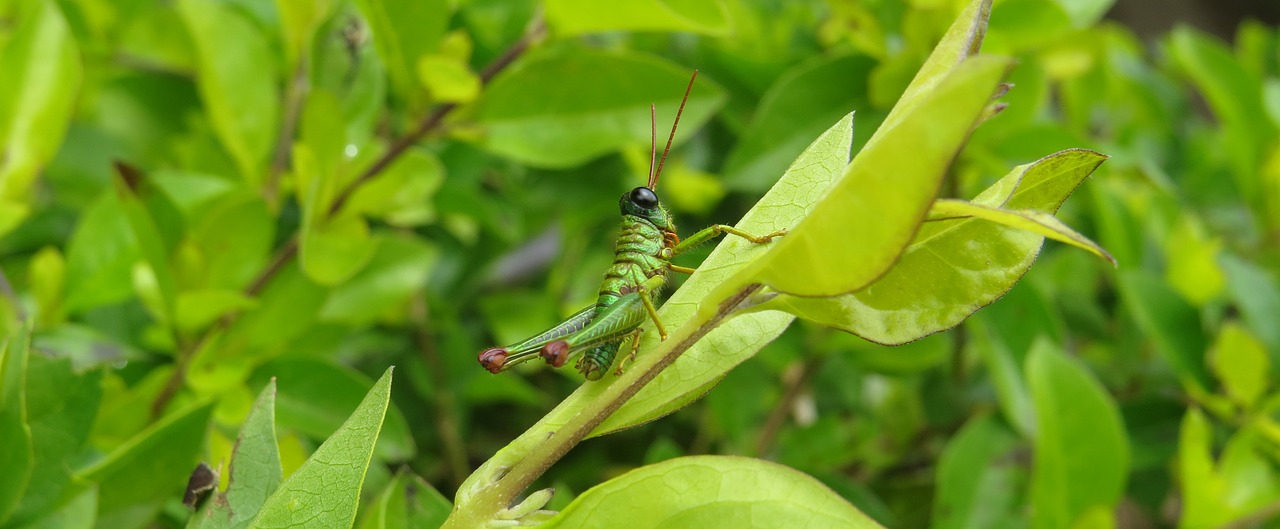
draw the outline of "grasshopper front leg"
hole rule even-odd
[[[569,336],[580,331],[589,324],[594,316],[596,307],[592,305],[576,313],[563,322],[541,333],[506,347],[496,347],[483,350],[478,356],[479,363],[490,372],[496,374],[520,363],[536,357],[543,347],[549,342]]]
[[[699,245],[724,234],[730,234],[738,236],[757,244],[769,243],[772,239],[786,234],[788,230],[779,230],[769,234],[761,236],[754,235],[731,226],[720,224],[716,224],[700,230],[677,244],[672,248],[672,257],[677,256]],[[691,274],[696,270],[693,268],[670,264],[669,269],[676,272]]]

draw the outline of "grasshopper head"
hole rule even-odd
[[[674,226],[670,215],[661,204],[655,192],[651,188],[640,186],[627,193],[623,194],[620,200],[620,209],[622,214],[638,217],[648,221],[660,229],[667,231],[674,231]]]

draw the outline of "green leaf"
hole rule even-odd
[[[107,190],[83,213],[75,230],[71,236],[67,251],[67,277],[65,307],[69,313],[122,301],[132,295],[131,282],[133,265],[140,257],[138,244],[118,195],[112,190]]]
[[[316,31],[330,15],[337,2],[333,0],[275,0],[275,6],[280,15],[286,57],[289,71],[295,70],[300,58],[311,50],[311,43]]]
[[[355,326],[367,325],[383,314],[393,313],[410,299],[416,291],[422,289],[438,254],[434,247],[428,245],[420,239],[388,234],[378,248],[368,265],[348,281],[334,290],[327,299],[319,317],[325,321],[340,322]]]
[[[936,194],[947,169],[1011,63],[1007,60],[977,56],[966,60],[928,92],[920,94],[917,101],[906,95],[863,149],[848,166],[843,177],[830,189],[809,215],[734,278],[721,287],[712,298],[723,299],[743,285],[758,282],[780,292],[801,296],[836,296],[862,289],[888,271],[910,242]]]
[[[283,358],[267,364],[257,370],[252,382],[255,386],[265,378],[274,379],[282,390],[277,399],[278,420],[282,426],[321,439],[332,435],[360,402],[373,385],[372,381],[359,372],[326,360]],[[377,456],[390,461],[404,461],[414,456],[415,446],[404,416],[392,405],[378,439]]]
[[[423,149],[410,148],[385,170],[372,179],[362,184],[351,196],[344,206],[342,214],[349,215],[358,213],[371,218],[380,219],[392,225],[408,227],[424,225],[436,221],[436,212],[432,203],[433,197],[444,181],[445,168],[437,157]]]
[[[302,272],[296,263],[284,267],[258,297],[257,307],[239,317],[228,333],[227,342],[251,350],[269,350],[287,344],[311,328],[318,316],[328,294],[329,290],[313,282]],[[207,359],[211,362],[219,362],[229,360],[224,357]]]
[[[211,0],[182,0],[176,4],[197,51],[197,85],[217,137],[233,158],[243,180],[252,185],[259,185],[264,174],[267,155],[274,149],[279,121],[279,91],[276,80],[277,68],[272,50],[265,35],[239,11],[228,4]]]
[[[122,209],[137,242],[143,261],[154,279],[159,299],[155,300],[157,304],[149,307],[160,324],[168,326],[173,324],[176,301],[176,285],[166,248],[156,225],[147,209],[124,180],[118,177],[115,181],[115,190],[118,195]]]
[[[417,71],[422,84],[435,102],[467,103],[476,99],[480,95],[481,83],[479,78],[470,68],[465,59],[441,54],[422,55],[417,65]]]
[[[1246,410],[1250,409],[1266,391],[1270,378],[1271,368],[1265,346],[1237,322],[1231,321],[1223,326],[1208,355],[1209,364],[1229,396]]]
[[[252,308],[257,305],[254,300],[238,290],[216,289],[184,291],[177,297],[174,324],[176,329],[185,333],[191,333],[204,328],[230,313]]]
[[[1123,495],[1129,466],[1128,441],[1118,408],[1105,389],[1082,367],[1068,358],[1047,340],[1039,340],[1033,347],[1027,359],[1026,375],[1036,413],[1036,429],[1034,439],[1034,460],[1030,493],[1033,510],[1033,525],[1044,528],[1069,528],[1080,516],[1097,507],[1114,508]]]
[[[372,508],[372,512],[366,510],[360,525],[361,529],[428,529],[440,527],[452,511],[452,504],[432,486],[408,469],[400,471],[367,508]]]
[[[741,315],[728,321],[697,342],[676,362],[661,373],[607,419],[592,435],[599,435],[650,421],[672,412],[700,397],[734,366],[750,357],[784,330],[794,320],[791,315],[774,311]],[[816,139],[795,161],[774,187],[736,224],[736,228],[752,233],[770,233],[802,218],[847,164],[853,133],[853,114],[849,114]],[[700,265],[697,272],[659,308],[659,316],[670,329],[678,328],[694,318],[701,300],[711,288],[728,278],[744,263],[764,249],[738,237],[726,237]],[[592,385],[588,384],[569,398],[570,402],[580,399],[591,399]],[[651,330],[645,339],[651,344],[657,338]]]
[[[51,327],[61,323],[64,317],[63,306],[66,278],[66,263],[62,253],[55,247],[49,246],[41,249],[31,259],[28,279],[32,295],[35,301],[37,313],[35,322],[42,327]]]
[[[831,57],[823,57],[797,65],[778,78],[761,99],[758,110],[727,158],[722,172],[727,185],[738,190],[762,190],[770,186],[775,179],[804,148],[831,123],[852,109],[868,108],[865,80],[875,64],[869,57],[854,55],[836,55]]]
[[[97,526],[124,529],[138,529],[149,525],[166,501],[180,494],[203,443],[213,405],[208,403],[196,403],[165,417],[134,436],[106,457],[77,472],[75,478],[96,483],[99,488]]]
[[[27,418],[33,443],[34,463],[32,474],[41,478],[30,482],[20,503],[10,522],[16,524],[32,523],[62,509],[68,509],[65,515],[73,517],[79,504],[58,506],[76,486],[72,482],[71,463],[79,456],[86,445],[102,395],[102,370],[93,370],[82,374],[74,371],[72,362],[65,358],[52,358],[41,355],[31,355],[26,388]],[[92,506],[85,517],[85,527],[91,526],[96,508],[96,489],[89,489],[90,499],[79,499],[74,501],[87,502]],[[71,521],[65,526],[55,525],[51,527],[72,527]]]
[[[475,119],[483,135],[480,141],[486,149],[529,165],[550,168],[572,167],[625,146],[636,144],[649,145],[651,138],[650,104],[656,105],[659,128],[673,119],[691,72],[687,69],[651,56],[625,52],[607,52],[566,45],[532,52],[493,81],[477,103]],[[681,119],[681,128],[686,134],[677,134],[677,140],[688,138],[708,120],[725,99],[723,90],[705,79],[695,84]]]
[[[1200,410],[1191,407],[1184,418],[1179,434],[1178,475],[1184,500],[1180,514],[1179,528],[1214,527],[1232,520],[1236,516],[1226,503],[1226,482],[1216,473],[1212,450],[1212,432],[1209,424]]]
[[[1280,286],[1268,271],[1235,255],[1225,254],[1219,258],[1227,280],[1227,289],[1230,296],[1239,309],[1245,322],[1256,336],[1266,343],[1272,355],[1272,368],[1280,367],[1280,325],[1275,325],[1274,315],[1280,314]]]
[[[15,228],[30,210],[25,201],[35,179],[58,150],[70,123],[83,75],[83,69],[76,43],[56,2],[37,2],[27,17],[17,17],[20,22],[7,39],[0,55],[0,70],[10,82],[0,83],[0,212],[0,236]]]
[[[349,528],[354,522],[360,494],[389,403],[392,370],[390,367],[369,392],[348,419],[316,450],[314,454],[269,497],[250,527],[258,529],[302,527],[315,528]]]
[[[1164,248],[1166,260],[1165,280],[1185,298],[1197,306],[1202,306],[1220,297],[1225,289],[1226,279],[1217,258],[1223,246],[1221,237],[1209,235],[1193,214],[1183,214],[1166,238]]]
[[[397,94],[411,102],[411,107],[423,101],[425,94],[418,83],[417,69],[418,61],[426,54],[438,51],[446,33],[451,15],[448,1],[440,0],[357,0],[355,4],[368,23],[374,45],[394,89]]]
[[[276,387],[273,379],[264,388],[253,405],[237,438],[230,465],[230,478],[227,490],[214,496],[190,519],[188,529],[241,529],[247,527],[282,481],[282,470],[274,423]]]
[[[1115,2],[1115,0],[1054,0],[1071,19],[1075,28],[1084,28],[1092,26],[1105,15]]]
[[[20,525],[8,526],[14,529],[91,529],[95,527],[94,516],[97,510],[98,490],[95,486],[87,486],[67,497],[49,510],[41,512],[39,517]]]
[[[539,527],[614,527],[623,519],[628,528],[694,527],[717,528],[742,527],[775,527],[876,528],[882,527],[812,477],[790,468],[761,460],[728,456],[694,456],[678,458],[643,467],[587,490],[556,516]]]
[[[192,214],[193,225],[189,232],[185,258],[195,261],[189,269],[193,272],[200,272],[199,279],[194,281],[197,285],[211,289],[244,290],[267,263],[275,235],[275,220],[261,196],[236,193],[213,201],[198,214]]]
[[[1037,234],[976,219],[970,218],[929,222],[923,224],[912,244],[888,273],[867,288],[853,294],[829,299],[804,298],[784,296],[770,304],[809,320],[850,332],[877,343],[900,344],[950,328],[1007,292],[1028,270],[1038,254],[1043,238]],[[1107,158],[1089,150],[1066,150],[1018,167],[977,196],[972,202],[980,206],[1017,208],[1043,218],[1055,212],[1076,187]]]
[[[368,225],[362,216],[346,210],[331,216],[330,206],[337,198],[340,186],[337,169],[316,157],[322,155],[332,159],[339,151],[334,151],[339,145],[331,145],[317,153],[304,144],[294,148],[294,158],[300,182],[307,190],[303,199],[303,224],[301,228],[299,247],[299,260],[302,270],[311,279],[322,285],[331,286],[344,282],[365,266],[377,247],[379,240],[371,236]]]
[[[1019,439],[989,415],[982,415],[969,420],[959,432],[949,440],[938,461],[936,482],[937,486],[933,507],[935,529],[983,529],[1019,527],[1020,509],[1023,504],[1022,491],[1027,480],[1027,472],[1018,462]]]
[[[1098,245],[1061,222],[1050,214],[1032,210],[1012,210],[989,207],[961,200],[947,199],[938,199],[933,205],[930,211],[930,220],[940,220],[961,217],[971,217],[997,223],[1050,238],[1085,250],[1115,265],[1115,259]]]
[[[26,398],[28,354],[30,343],[30,327],[24,325],[12,336],[0,343],[0,468],[4,469],[4,479],[0,479],[0,525],[12,515],[27,488],[35,462],[32,433],[28,420]]]
[[[1233,165],[1233,174],[1239,195],[1245,202],[1260,207],[1265,199],[1263,183],[1258,170],[1266,149],[1271,147],[1277,135],[1277,127],[1268,118],[1263,102],[1261,81],[1246,70],[1232,55],[1230,50],[1220,42],[1189,27],[1178,27],[1171,33],[1166,49],[1170,57],[1200,90],[1221,125],[1222,145],[1232,155],[1228,158]]]
[[[1035,434],[1035,413],[1023,369],[1027,355],[1037,340],[1046,337],[1057,343],[1063,343],[1066,338],[1065,326],[1050,297],[1039,292],[1033,284],[1022,283],[1015,286],[997,302],[992,304],[967,322],[972,331],[973,347],[981,355],[995,391],[1002,414],[1011,427],[1025,437],[1030,438]]]
[[[695,33],[716,36],[727,36],[730,30],[727,10],[721,0],[624,0],[604,3],[587,0],[549,0],[544,3],[548,25],[560,38],[593,33],[623,31],[647,31]]]
[[[1118,285],[1122,300],[1131,312],[1140,329],[1155,343],[1156,349],[1190,391],[1201,393],[1206,392],[1210,385],[1204,359],[1207,343],[1198,312],[1180,296],[1156,277],[1142,270],[1125,270],[1118,275]]]

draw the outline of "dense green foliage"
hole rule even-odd
[[[1268,525],[1280,513],[1280,251],[1280,31],[1243,23],[1232,46],[1182,27],[1147,48],[1125,29],[1100,19],[1110,1],[1020,0],[989,1],[867,2],[384,0],[0,0],[0,441],[0,527],[466,527],[485,523],[657,527],[1203,527]],[[663,134],[693,68],[701,70],[657,190],[686,233],[715,222],[789,234],[765,247],[733,239],[677,262],[699,268],[660,310],[672,338],[661,342],[650,329],[625,373],[586,384],[573,370],[531,365],[494,377],[476,365],[476,351],[538,332],[593,301],[616,234],[618,195],[642,183],[649,165],[650,105]],[[220,469],[221,485],[194,513],[182,505],[183,485],[199,460]]]

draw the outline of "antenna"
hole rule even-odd
[[[695,69],[692,75],[685,93],[674,120],[673,125],[662,156],[655,170],[652,165],[651,160],[651,170],[648,186],[651,190],[655,188],[663,166],[671,148],[679,121],[690,94],[693,85],[699,71]],[[651,115],[654,121],[652,128],[654,136],[653,149],[653,156],[656,156],[656,108],[651,104]]]

